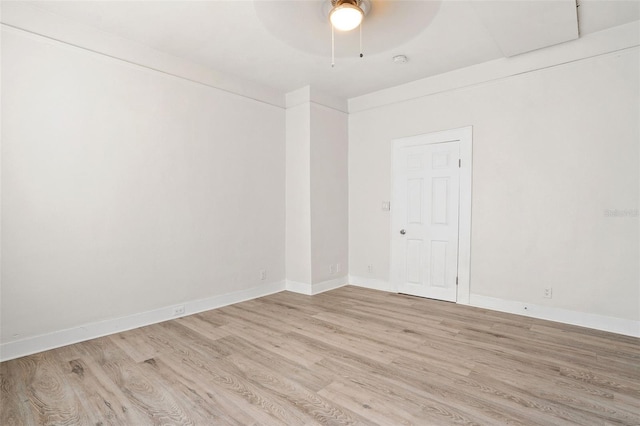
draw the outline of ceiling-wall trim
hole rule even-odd
[[[197,83],[226,92],[285,109],[285,100],[284,93],[275,89],[212,70],[207,67],[161,52],[152,48],[118,36],[99,31],[31,5],[20,2],[3,2],[0,20],[4,28],[10,28],[28,33],[118,60]]]
[[[349,99],[348,104],[348,113],[355,113],[423,97],[485,83],[513,76],[603,55],[635,48],[640,46],[640,20],[591,34],[576,40],[542,49],[510,58],[502,58],[460,69]]]
[[[309,85],[307,85],[299,89],[289,92],[285,96],[285,100],[286,108],[291,108],[303,104],[311,103],[335,110],[344,113],[348,113],[348,105],[346,99],[340,99],[325,95]]]

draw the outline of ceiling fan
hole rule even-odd
[[[360,59],[358,53],[365,53],[361,47],[358,52],[360,38],[358,33],[362,32],[362,47],[366,47],[366,58],[372,59],[378,55],[393,51],[425,30],[438,12],[442,0],[397,1],[385,0],[261,0],[253,0],[257,17],[271,35],[305,54],[321,57],[325,60],[332,56],[341,61],[345,59],[347,68],[352,69],[355,61],[360,62],[360,66],[364,66],[366,62]],[[330,20],[339,17],[343,9],[350,9],[358,21],[349,31],[339,30]],[[327,43],[329,37],[335,38],[335,43]],[[335,44],[335,51],[332,55],[331,44]]]
[[[362,22],[364,18],[368,13],[371,7],[370,0],[327,0],[327,8],[331,8],[328,12],[328,17],[331,25],[332,35],[332,57],[331,66],[335,67],[335,37],[334,30],[346,32],[358,28],[360,32],[360,58],[364,57],[362,47]]]

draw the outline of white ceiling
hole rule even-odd
[[[594,32],[640,19],[640,0],[580,0],[578,9],[575,0],[416,0],[412,1],[372,0],[372,8],[363,25],[364,58],[359,59],[358,32],[336,34],[336,66],[331,68],[331,33],[322,0],[300,0],[278,1],[265,0],[189,1],[47,1],[25,2],[55,14],[233,76],[286,92],[308,85],[328,95],[345,99],[437,74],[507,56],[511,56],[567,41]],[[393,64],[392,57],[399,54],[408,55],[409,63]]]

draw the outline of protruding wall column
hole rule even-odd
[[[313,95],[309,86],[287,94],[286,131],[287,145],[286,164],[286,247],[287,289],[307,294],[313,294],[346,284],[348,272],[348,166],[347,158],[348,132],[348,116],[341,102]]]

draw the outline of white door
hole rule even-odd
[[[396,141],[394,148],[392,214],[392,276],[399,292],[425,297],[449,301],[457,301],[460,171],[460,140],[446,140],[446,133],[438,139],[428,135]]]

